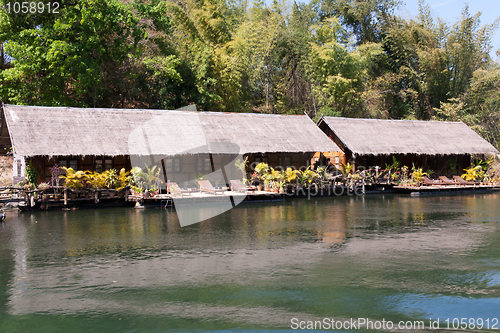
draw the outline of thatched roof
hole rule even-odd
[[[238,113],[199,112],[183,111],[112,109],[91,109],[60,107],[42,107],[3,105],[11,140],[17,154],[27,156],[46,155],[50,156],[61,155],[145,155],[156,154],[165,156],[207,151],[199,147],[208,145],[208,151],[215,153],[234,152],[235,145],[239,149],[238,153],[298,152],[339,151],[338,147],[305,115],[273,115]]]
[[[329,127],[345,147],[357,155],[414,154],[436,155],[475,154],[499,154],[495,148],[465,124],[461,122],[424,121],[368,119],[331,117],[322,117],[318,123],[319,127],[324,123]]]

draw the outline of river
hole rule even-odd
[[[326,323],[343,323],[341,331],[353,333],[352,320],[362,319],[372,321],[375,331],[417,331],[411,324],[421,321],[426,325],[420,331],[431,331],[428,326],[439,319],[439,327],[444,330],[466,317],[468,328],[478,328],[480,318],[484,328],[495,330],[495,320],[500,319],[500,194],[486,194],[413,197],[398,195],[289,199],[283,202],[261,203],[244,203],[214,218],[181,228],[174,209],[150,209],[116,208],[93,210],[24,212],[9,211],[5,223],[0,224],[0,332],[284,332],[299,328],[328,328]],[[393,323],[392,329],[380,326],[382,321]],[[401,322],[409,326],[402,328],[397,325]]]

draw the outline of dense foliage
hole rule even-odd
[[[395,14],[400,2],[396,0],[314,0],[308,4],[274,0],[269,6],[260,0],[249,3],[245,0],[57,0],[61,3],[59,13],[0,13],[0,36],[2,55],[0,66],[0,97],[5,103],[34,105],[172,109],[195,103],[202,110],[301,114],[305,112],[315,119],[322,114],[355,117],[464,121],[495,145],[499,147],[500,65],[490,58],[492,35],[498,24],[480,25],[480,14],[471,14],[466,5],[458,22],[450,24],[432,16],[429,7],[421,1],[419,15],[412,19],[403,19]]]

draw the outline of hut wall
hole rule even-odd
[[[341,169],[341,165],[346,163],[346,157],[344,153],[340,152],[317,152],[312,156],[311,163],[312,165],[316,164],[318,166],[324,166],[331,165],[340,170]]]
[[[411,169],[412,165],[418,168],[423,168],[424,171],[431,170],[433,171],[435,175],[460,175],[464,169],[470,166],[471,162],[471,155],[435,155],[401,154],[395,154],[393,155],[361,155],[356,158],[356,169],[373,169],[376,165],[384,169],[386,164],[391,165],[393,162],[393,157],[400,161],[401,166],[406,165]]]
[[[14,160],[12,155],[3,155],[3,157],[0,153],[0,170],[3,170],[2,171],[0,175],[0,186],[9,186],[13,184],[14,170],[16,169],[14,165]]]
[[[267,163],[272,168],[282,170],[291,167],[296,169],[305,168],[311,164],[311,160],[313,153],[266,153],[264,154],[247,154],[248,160],[248,164],[247,173],[251,175],[254,171],[255,166],[259,163],[263,162]]]
[[[219,184],[217,178],[209,174],[220,169],[233,163],[234,156],[229,155],[215,154],[211,156],[208,154],[199,154],[195,155],[183,155],[163,158],[167,180],[177,182],[181,187],[188,188],[197,188],[198,186],[196,179],[202,176],[206,179],[213,181],[213,186],[224,186],[224,184]],[[117,156],[113,157],[105,156],[55,156],[50,158],[45,156],[38,156],[30,158],[38,173],[38,183],[51,181],[51,177],[50,168],[57,164],[60,166],[72,167],[76,170],[91,171],[103,171],[107,169],[114,168],[118,170],[122,168],[129,170],[132,168],[130,156]],[[247,177],[250,177],[256,164],[261,162],[265,162],[275,169],[282,169],[287,167],[291,167],[297,169],[304,168],[311,165],[311,160],[313,153],[269,153],[265,154],[248,154],[249,163],[247,170]],[[241,171],[233,166],[224,168],[228,180],[237,179],[242,179]],[[164,180],[163,167],[159,161],[157,164],[157,170],[160,170],[160,178]],[[150,162],[145,157],[142,162],[134,162],[138,164]]]
[[[167,157],[163,158],[163,165],[159,162],[155,164],[160,171],[160,178],[164,180],[163,166],[165,167],[165,173],[168,181],[177,183],[181,188],[198,188],[197,179],[202,178],[211,181],[214,186],[226,186],[220,182],[220,173],[218,171],[224,166],[232,165],[234,157],[233,155],[217,154],[197,154],[193,155],[180,155]],[[241,171],[227,167],[223,169],[225,170],[228,180],[242,178]],[[216,174],[212,174],[215,170]]]
[[[130,159],[126,156],[117,156],[113,157],[107,156],[55,156],[50,158],[45,156],[37,156],[28,158],[33,164],[38,173],[38,177],[37,181],[38,183],[51,181],[51,177],[50,168],[56,164],[60,166],[71,167],[76,170],[91,171],[102,171],[113,168],[117,169],[118,171],[123,168],[127,170],[131,169]]]

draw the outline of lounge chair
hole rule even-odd
[[[439,185],[443,184],[441,180],[432,180],[430,179],[426,176],[424,176],[423,179],[423,184],[426,185]]]
[[[209,180],[199,180],[198,182],[200,186],[200,192],[209,192],[214,194],[215,195],[219,192],[223,195],[225,191],[220,189],[215,189],[212,185]]]
[[[181,189],[177,183],[175,182],[167,182],[167,187],[172,194],[179,194],[183,195],[188,194],[186,195],[191,195],[192,191],[188,190]]]
[[[449,185],[458,185],[458,183],[452,180],[451,180],[445,176],[440,176],[438,177],[444,184]]]
[[[453,176],[453,177],[458,184],[463,185],[479,185],[479,183],[477,182],[473,182],[464,180],[462,177],[458,176]]]
[[[230,180],[231,189],[232,191],[243,192],[247,192],[254,191],[257,190],[253,187],[246,186],[239,180]]]

